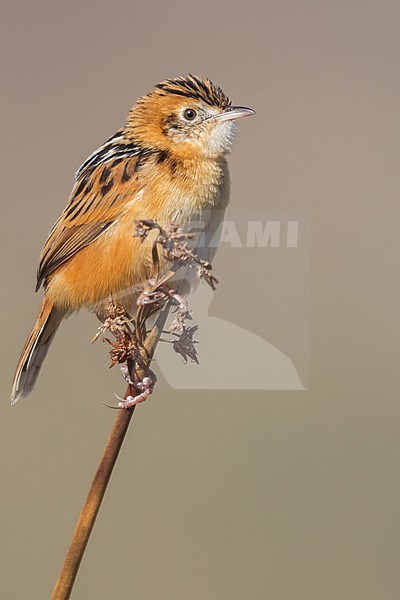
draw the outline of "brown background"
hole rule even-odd
[[[133,100],[163,78],[193,72],[210,76],[237,102],[257,108],[257,117],[243,123],[231,162],[233,181],[232,206],[307,212],[310,218],[310,383],[307,392],[174,392],[162,380],[158,392],[138,411],[119,460],[75,587],[75,599],[290,600],[396,600],[399,596],[399,452],[400,406],[398,390],[399,108],[400,10],[398,2],[349,1],[145,2],[49,2],[3,2],[1,12],[2,108],[1,117],[2,274],[1,411],[1,599],[48,598],[113,416],[101,403],[123,388],[117,372],[108,372],[104,346],[87,344],[97,324],[89,314],[71,318],[58,335],[33,398],[10,409],[8,398],[13,369],[40,300],[33,292],[37,256],[50,227],[64,205],[78,164],[120,126]],[[216,297],[211,310],[253,331],[269,331],[262,310],[246,309],[244,289],[254,284],[246,267],[240,293]],[[270,342],[290,353],[279,333],[294,289],[282,279],[283,294],[273,294]],[[268,271],[263,266],[256,284],[268,308]],[[236,289],[234,275],[228,268],[221,289]],[[221,254],[215,268],[223,274],[225,258]]]

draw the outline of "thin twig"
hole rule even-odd
[[[109,481],[136,406],[130,408],[119,410],[106,444],[84,505],[82,509],[67,553],[50,600],[69,600],[78,571]],[[153,355],[169,312],[168,304],[158,317],[151,332],[147,338],[145,344],[149,359]],[[129,385],[123,398],[137,395],[139,392]],[[148,364],[138,374],[141,379],[146,375]]]

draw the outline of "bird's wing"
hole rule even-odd
[[[132,202],[141,190],[141,184],[137,176],[138,156],[121,157],[114,158],[80,171],[76,182],[71,194],[69,203],[52,229],[41,254],[37,276],[37,290],[41,284],[54,270],[96,239],[107,230]]]

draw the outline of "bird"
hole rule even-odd
[[[12,405],[32,391],[54,335],[63,319],[81,308],[87,308],[99,313],[111,298],[118,296],[122,305],[127,306],[151,275],[151,248],[134,236],[135,223],[141,219],[151,219],[165,227],[178,215],[182,226],[194,221],[202,223],[209,239],[218,230],[230,197],[230,178],[227,157],[231,150],[238,119],[253,115],[256,111],[244,106],[234,106],[226,94],[209,79],[190,75],[166,79],[136,101],[128,114],[125,125],[113,135],[85,160],[76,173],[74,185],[68,203],[50,232],[39,259],[36,291],[44,286],[44,296],[37,319],[22,351],[13,380],[11,398]],[[215,251],[209,249],[206,259]]]

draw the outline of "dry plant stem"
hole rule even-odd
[[[127,410],[119,410],[105,447],[99,464],[84,505],[81,512],[66,556],[52,595],[52,600],[69,600],[78,571],[81,562],[103,498],[114,466],[134,412],[135,406]],[[124,398],[137,392],[128,387]]]
[[[99,464],[84,505],[81,512],[66,556],[50,600],[69,600],[76,577],[99,510],[116,461],[135,409],[135,405],[127,410],[119,410],[105,447]],[[149,357],[153,356],[157,344],[169,312],[169,305],[160,314],[151,332],[146,340],[146,347]],[[129,385],[123,398],[136,395],[140,393]],[[142,373],[138,377],[143,378],[146,374],[145,368]]]

